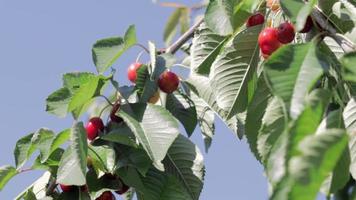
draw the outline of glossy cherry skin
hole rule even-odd
[[[138,62],[134,62],[136,63],[133,63],[129,66],[127,74],[129,80],[133,83],[135,83],[137,78],[137,71],[142,65],[142,64]]]
[[[283,22],[285,23],[280,24],[278,28],[278,39],[281,43],[285,44],[289,43],[293,41],[295,37],[295,32],[294,27],[291,23],[287,22]]]
[[[246,23],[246,26],[249,27],[255,26],[261,24],[263,24],[265,20],[264,17],[265,16],[260,13],[257,13],[249,17]]]
[[[159,88],[164,92],[169,94],[170,93],[174,92],[178,87],[180,82],[178,76],[174,73],[169,71],[165,71],[159,76],[158,83]]]
[[[308,32],[312,29],[313,25],[313,21],[311,17],[309,15],[306,20],[306,22],[302,30],[298,31],[301,33],[306,33]]]
[[[261,50],[262,54],[269,55],[270,55],[275,51],[281,46],[281,44],[278,39],[278,33],[277,29],[273,28],[265,28],[259,35],[258,40],[259,46]]]
[[[61,189],[62,189],[63,192],[68,192],[72,191],[75,187],[76,186],[68,185],[59,184]]]
[[[95,199],[97,200],[113,200],[117,199],[115,197],[110,191],[107,191],[103,193],[97,198]]]
[[[90,119],[86,127],[87,137],[91,142],[93,140],[98,136],[99,132],[104,130],[104,125],[102,119],[98,117],[94,117]]]

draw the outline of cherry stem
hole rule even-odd
[[[112,104],[110,100],[105,96],[103,95],[99,95],[99,97],[101,97],[105,99],[109,105],[113,106],[115,104]]]
[[[135,46],[141,47],[143,50],[149,54],[150,52],[145,46],[139,43],[136,43]]]
[[[113,106],[111,105],[107,105],[100,111],[99,116],[100,118],[104,112],[108,107]]]
[[[146,50],[142,50],[138,55],[135,62],[137,62],[135,63],[139,62],[140,59],[142,55],[145,51]]]

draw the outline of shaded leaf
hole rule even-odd
[[[197,115],[195,106],[192,101],[188,97],[181,93],[176,91],[176,92],[167,95],[166,108],[169,111],[182,123],[189,137],[190,136],[191,136],[197,124]]]

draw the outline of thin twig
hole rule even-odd
[[[201,19],[195,24],[176,41],[170,46],[167,48],[165,52],[173,54],[177,52],[182,45],[186,43],[189,39],[193,37],[194,35],[195,30],[198,28],[203,21],[203,19]]]

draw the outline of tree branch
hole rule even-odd
[[[193,37],[194,35],[195,30],[198,28],[203,21],[203,19],[201,19],[195,24],[176,41],[164,51],[164,52],[173,54],[177,52],[182,45],[186,43],[189,39]]]
[[[349,52],[355,51],[356,49],[356,47],[354,43],[342,35],[338,33],[337,32],[337,31],[330,21],[325,17],[320,8],[316,7],[311,14],[312,18],[319,24],[321,28],[327,32],[328,36],[332,37],[340,46],[346,53]]]

